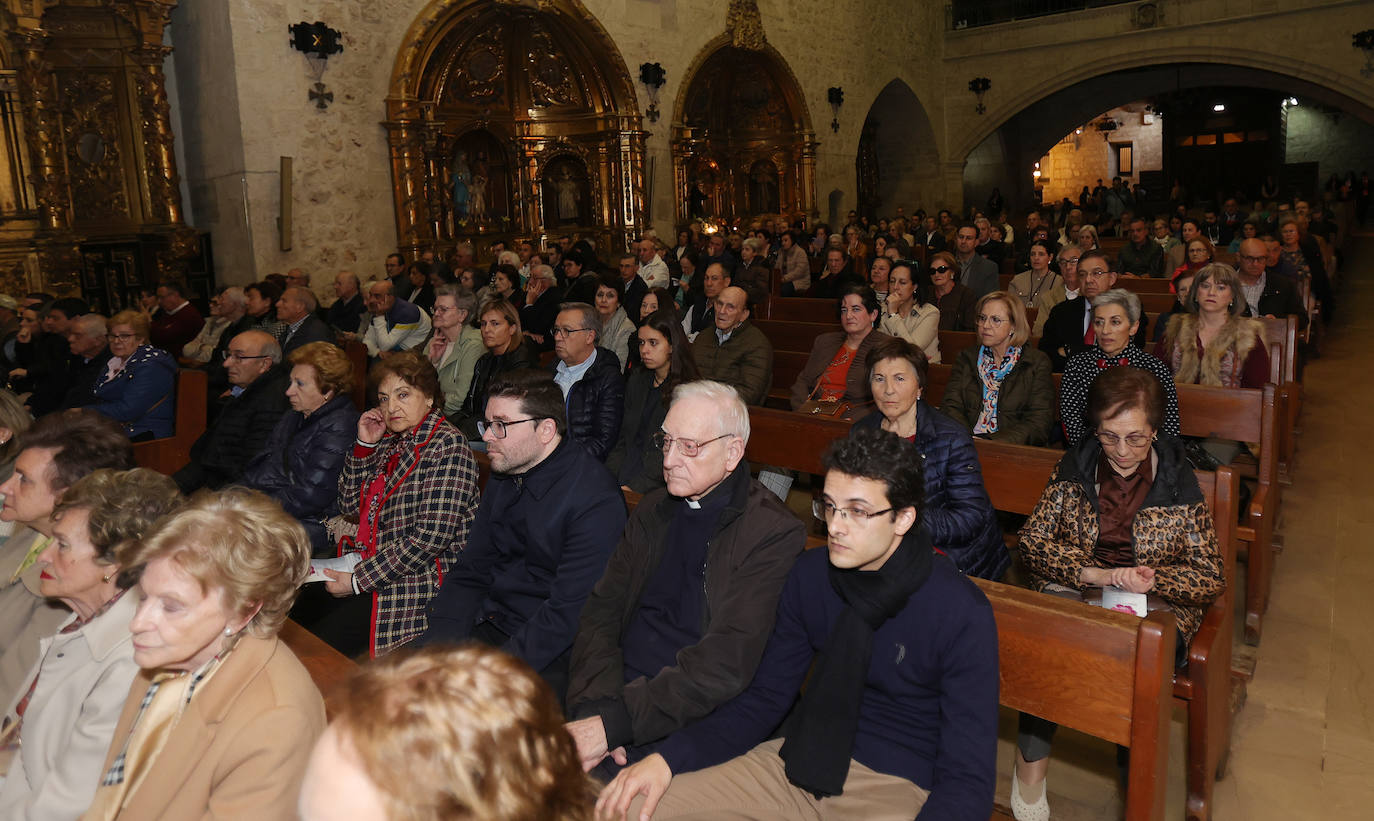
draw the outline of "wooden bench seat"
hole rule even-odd
[[[133,447],[135,466],[151,469],[169,476],[189,463],[191,448],[205,431],[207,424],[208,382],[206,372],[196,369],[180,369],[177,373],[173,399],[175,403],[174,434],[170,437],[134,443]]]
[[[1214,783],[1224,770],[1230,739],[1230,688],[1234,608],[1235,556],[1238,480],[1231,469],[1223,466],[1216,472],[1194,471],[1213,517],[1228,586],[1209,609],[1188,650],[1188,666],[1174,675],[1173,696],[1186,706],[1188,714],[1188,818],[1209,819]],[[995,509],[1027,516],[1033,511],[1063,453],[1055,450],[975,440],[985,484]]]
[[[294,621],[287,619],[277,637],[291,649],[304,666],[325,699],[329,718],[333,718],[329,697],[335,687],[358,669],[358,664],[342,654]]]
[[[990,581],[974,579],[991,603],[997,623],[999,659],[999,702],[1006,707],[1037,716],[1131,749],[1125,806],[1126,821],[1161,821],[1165,815],[1170,707],[1169,691],[1176,633],[1172,614],[1157,611],[1142,619]],[[995,813],[992,818],[1010,818],[1009,813]]]

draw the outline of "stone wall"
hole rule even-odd
[[[1141,171],[1163,170],[1163,119],[1151,116],[1151,124],[1145,124],[1145,103],[1138,103],[1109,110],[1089,123],[1085,123],[1052,148],[1040,161],[1043,186],[1043,200],[1048,203],[1067,197],[1076,202],[1083,186],[1094,187],[1099,179],[1109,184],[1113,177],[1120,176],[1129,184],[1138,183]],[[1133,173],[1123,174],[1118,165],[1116,146],[1123,143],[1131,143],[1133,156]],[[1119,127],[1105,135],[1091,124],[1109,116]]]
[[[1374,170],[1374,127],[1354,117],[1304,104],[1287,108],[1287,133],[1285,162],[1290,163],[1319,162],[1319,179],[1323,184],[1333,173],[1342,176],[1353,170],[1357,174],[1368,169]]]
[[[220,282],[242,283],[297,266],[312,272],[321,293],[336,270],[353,269],[365,278],[380,273],[382,257],[396,246],[389,160],[381,122],[393,64],[405,33],[419,14],[447,0],[372,0],[368,2],[277,0],[195,0],[177,8],[172,32],[182,93],[180,139],[198,145],[186,163],[198,228],[213,232]],[[816,195],[823,214],[833,191],[842,211],[855,206],[855,158],[862,122],[881,90],[893,79],[903,79],[919,102],[936,97],[940,9],[929,3],[915,9],[897,0],[882,0],[860,13],[842,13],[822,0],[763,0],[759,4],[765,35],[793,72],[802,91],[818,141]],[[708,42],[725,32],[727,4],[716,0],[586,0],[587,11],[612,37],[632,79],[643,62],[659,62],[668,73],[658,101],[664,114],[657,123],[645,122],[652,224],[665,236],[673,234],[672,166],[668,143],[686,75]],[[317,19],[342,32],[345,51],[330,58],[322,80],[335,97],[328,109],[319,110],[306,99],[312,83],[304,56],[288,48],[287,24]],[[280,251],[276,235],[280,156],[295,157],[294,228],[291,251]],[[846,91],[838,133],[831,131],[827,89],[835,85]],[[635,82],[642,112],[649,104],[642,85]],[[938,107],[919,112],[937,121]],[[934,150],[934,131],[922,141]]]

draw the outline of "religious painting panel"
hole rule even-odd
[[[512,170],[505,150],[500,141],[488,130],[475,130],[464,135],[456,141],[449,163],[452,212],[456,231],[480,228],[506,229],[511,223],[511,194]]]
[[[591,205],[592,197],[591,185],[585,164],[580,158],[564,154],[547,163],[542,179],[541,189],[543,212],[543,228],[547,231],[574,225],[588,225],[592,223]]]

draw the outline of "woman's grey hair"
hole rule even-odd
[[[1139,297],[1134,293],[1128,290],[1120,288],[1116,288],[1104,292],[1092,299],[1092,306],[1095,312],[1098,308],[1109,305],[1116,305],[1121,307],[1126,314],[1132,324],[1139,322],[1142,312],[1142,307]]]
[[[237,286],[231,286],[225,288],[220,292],[219,297],[221,301],[228,301],[234,303],[238,308],[246,308],[246,296],[242,288]]]
[[[441,296],[447,296],[453,298],[457,310],[467,312],[468,318],[472,320],[476,307],[476,297],[471,290],[462,285],[454,283],[447,283],[436,288],[434,292],[436,299]]]
[[[750,425],[748,409],[735,388],[721,382],[710,380],[698,380],[680,384],[673,390],[672,405],[690,398],[698,398],[704,400],[711,405],[720,422],[719,430],[722,435],[736,435],[747,445],[750,435]]]
[[[764,241],[756,237],[749,237],[744,239],[742,245],[749,248],[757,257],[765,253]]]
[[[518,268],[521,266],[519,256],[516,252],[507,250],[501,252],[498,256],[498,264],[504,265],[508,264]]]

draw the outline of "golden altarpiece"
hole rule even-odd
[[[725,34],[708,44],[688,74],[677,104],[671,145],[678,225],[690,221],[781,216],[789,220],[818,216],[815,195],[816,140],[798,83],[783,59],[765,41],[755,3],[732,3]]]
[[[4,160],[0,165],[0,292],[17,293],[38,289],[57,294],[84,294],[99,310],[117,310],[138,287],[163,277],[185,275],[188,262],[200,252],[197,233],[184,226],[163,65],[169,51],[162,34],[177,0],[3,0],[0,20],[0,122],[3,126]]]
[[[599,248],[621,248],[644,227],[644,133],[630,76],[610,37],[575,0],[539,0],[527,3],[480,0],[435,0],[414,22],[397,57],[386,105],[397,231],[400,247],[416,252],[430,247],[443,251],[466,239],[472,241],[480,254],[495,240],[533,239],[539,242],[568,232],[595,237]]]

